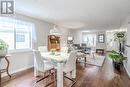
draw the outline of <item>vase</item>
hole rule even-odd
[[[121,67],[123,66],[123,62],[117,62],[113,61],[113,65],[116,70],[120,71]]]
[[[6,56],[8,52],[7,53],[7,49],[3,49],[1,50],[0,51],[0,56]]]

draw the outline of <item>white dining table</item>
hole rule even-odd
[[[53,55],[49,52],[41,52],[41,55],[44,60],[46,60],[56,63],[57,67],[56,65],[57,69],[57,87],[63,87],[63,64],[68,60],[69,56],[69,54],[67,53],[59,52],[54,55]],[[75,69],[72,73],[72,78],[76,78],[76,71]]]

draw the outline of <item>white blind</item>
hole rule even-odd
[[[9,48],[10,49],[22,49],[31,48],[32,42],[32,30],[34,26],[34,24],[29,22],[19,20],[5,17],[0,17],[0,39],[4,40],[7,44],[8,42]]]

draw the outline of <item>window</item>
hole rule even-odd
[[[88,47],[95,47],[96,45],[96,34],[91,34],[83,33],[82,36],[83,37],[82,42],[87,44]]]
[[[105,37],[104,39],[104,34],[99,34],[98,37],[98,43],[104,43]]]
[[[18,49],[26,49],[31,48],[31,44],[32,40],[31,37],[32,39],[32,33],[33,23],[31,23],[27,22],[14,19],[5,17],[0,17],[0,39],[4,40],[7,44],[8,42],[9,48],[9,50]]]

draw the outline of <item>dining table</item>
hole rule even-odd
[[[56,76],[57,80],[57,87],[63,87],[63,76],[64,78],[63,73],[63,67],[64,63],[68,60],[70,54],[68,53],[61,52],[57,52],[54,54],[53,54],[50,52],[41,52],[41,57],[45,60],[55,63],[57,68],[57,78]],[[72,78],[76,78],[76,70],[74,70],[71,75]]]

